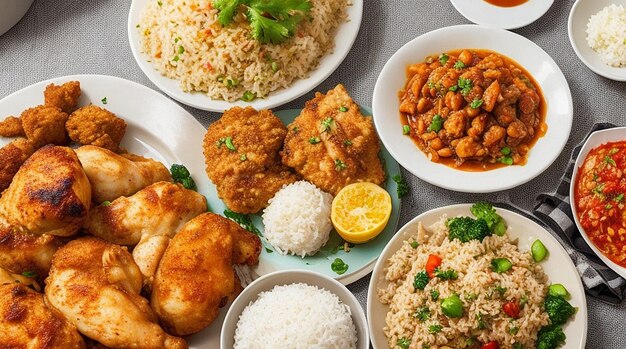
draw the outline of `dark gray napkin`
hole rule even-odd
[[[574,263],[581,277],[583,284],[588,295],[608,303],[617,304],[622,302],[626,288],[626,281],[602,262],[591,249],[581,235],[575,224],[569,198],[569,189],[576,159],[583,145],[591,133],[600,130],[615,127],[615,125],[608,123],[599,123],[594,125],[583,141],[574,148],[566,170],[555,192],[540,194],[536,199],[536,205],[531,213],[509,204],[495,204],[498,206],[516,211],[534,220],[547,229],[563,246]]]

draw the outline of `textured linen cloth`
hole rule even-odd
[[[143,74],[133,59],[128,42],[126,27],[130,0],[37,0],[22,21],[0,38],[0,98],[42,80],[72,74],[101,74],[122,77],[158,90]],[[532,40],[549,53],[560,67],[569,83],[574,101],[574,124],[569,141],[560,157],[542,174],[530,182],[508,191],[484,195],[456,193],[433,186],[403,170],[403,174],[411,188],[411,193],[403,200],[399,227],[424,211],[451,204],[488,200],[496,202],[510,202],[528,211],[532,210],[535,197],[540,193],[553,192],[565,170],[573,147],[581,141],[594,123],[603,121],[625,126],[626,84],[605,79],[593,73],[578,59],[570,45],[567,34],[567,19],[574,0],[555,0],[550,10],[542,17],[528,26],[514,31]],[[363,21],[356,42],[345,60],[333,74],[313,91],[279,109],[301,108],[317,91],[326,91],[342,82],[358,103],[370,105],[375,82],[380,71],[392,54],[408,41],[424,33],[446,26],[470,23],[456,11],[448,0],[364,0]],[[588,296],[588,348],[626,348],[626,333],[622,325],[626,319],[626,304],[610,305]],[[349,286],[365,308],[369,280],[368,276]],[[219,115],[185,107],[205,126],[218,119]]]

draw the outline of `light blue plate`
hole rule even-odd
[[[397,185],[390,177],[400,173],[399,165],[382,145],[380,155],[387,175],[383,187],[389,192],[392,199],[392,214],[384,231],[373,240],[367,243],[353,246],[348,253],[342,250],[338,250],[338,246],[343,246],[343,239],[333,230],[327,243],[316,255],[303,258],[290,255],[282,255],[275,251],[269,252],[263,247],[258,266],[253,269],[255,278],[278,270],[295,269],[302,269],[316,271],[334,278],[346,285],[356,281],[371,272],[378,257],[388,242],[395,234],[398,222],[400,209],[400,201],[397,196]],[[275,113],[287,126],[300,114],[300,110],[283,110]],[[340,258],[349,266],[347,271],[340,276],[331,269],[331,265],[336,258]],[[216,202],[209,197],[211,208],[214,212],[222,214],[225,208],[223,202]],[[251,215],[253,223],[260,231],[264,232],[261,215]],[[367,107],[361,107],[361,111],[364,115],[371,116],[371,109]],[[264,245],[273,250],[267,241],[263,241]]]

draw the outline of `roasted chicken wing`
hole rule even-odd
[[[205,213],[188,222],[172,240],[161,261],[154,282],[151,303],[165,329],[172,334],[186,335],[198,332],[211,324],[218,315],[221,307],[225,306],[229,298],[233,297],[241,287],[234,271],[233,264],[257,264],[261,245],[258,237],[246,231],[237,224],[221,216],[211,213]]]
[[[204,151],[207,175],[217,187],[218,195],[232,211],[243,213],[255,213],[266,207],[270,198],[286,184],[290,184],[296,180],[296,176],[286,167],[281,164],[278,153],[282,146],[287,130],[281,121],[269,110],[257,111],[251,107],[245,108],[235,107],[226,111],[218,121],[210,125],[204,139]]]
[[[324,191],[336,195],[344,186],[356,182],[371,182],[380,185],[384,179],[384,172],[381,161],[378,156],[380,145],[371,118],[362,115],[359,107],[348,94],[343,85],[339,85],[326,94],[317,93],[314,99],[307,102],[301,113],[288,127],[289,131],[285,139],[284,148],[281,152],[282,163],[295,169],[298,174]]]
[[[47,275],[51,265],[52,258],[57,249],[62,245],[62,241],[57,237],[51,235],[45,234],[38,236],[27,233],[23,233],[16,231],[4,222],[0,222],[0,267],[4,268],[13,273],[31,275],[40,281],[44,279]]]
[[[112,201],[122,196],[129,196],[155,182],[172,180],[168,170],[161,162],[131,154],[125,154],[119,155],[109,150],[91,145],[87,145],[77,148],[76,153],[91,183],[94,202],[98,204],[107,201]]]
[[[74,152],[71,148],[48,145],[35,152],[23,165],[17,173],[9,187],[0,198],[0,215],[15,229],[23,233],[38,235],[46,234],[58,236],[72,236],[79,230],[83,223],[91,204],[91,189],[89,181]]]
[[[43,295],[21,284],[6,284],[0,286],[0,348],[15,349],[19,348],[38,349],[80,349],[85,348],[85,343],[75,326],[60,317],[55,316],[51,310],[45,305]]]
[[[207,211],[206,198],[194,191],[185,189],[182,185],[169,182],[158,182],[143,189],[129,197],[122,197],[115,200],[108,205],[101,205],[92,209],[85,223],[84,227],[90,234],[120,245],[137,245],[133,251],[133,255],[142,272],[146,278],[146,283],[150,283],[160,259],[170,239],[183,225],[194,217]]]
[[[21,138],[11,142],[0,149],[0,194],[10,185],[13,178],[24,162],[32,155],[35,150],[34,145],[26,139]]]
[[[107,110],[93,105],[89,105],[78,109],[71,114],[65,126],[71,140],[84,145],[92,145],[101,147],[116,152],[120,152],[119,145],[125,133],[127,125],[124,120]]]
[[[139,295],[142,285],[142,276],[130,253],[124,248],[96,238],[87,237],[74,240],[59,249],[55,255],[45,289],[46,302],[78,328],[81,333],[109,347],[116,348],[155,349],[170,349],[187,348],[187,344],[183,339],[171,336],[164,332],[157,323],[157,318],[146,300]]]

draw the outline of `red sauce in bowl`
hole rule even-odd
[[[576,207],[578,220],[588,237],[603,254],[618,265],[626,267],[626,176],[624,172],[626,168],[626,141],[621,141],[604,144],[591,150],[580,167],[577,175],[575,185],[574,200]]]
[[[502,7],[511,7],[518,6],[528,1],[529,0],[483,0],[491,4]]]

